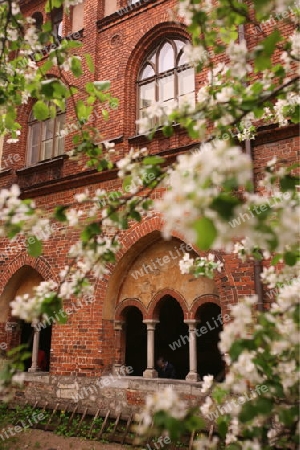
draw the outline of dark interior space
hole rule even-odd
[[[155,340],[155,357],[163,356],[175,367],[177,379],[185,379],[185,378],[189,371],[189,355],[188,332],[188,327],[184,322],[184,317],[182,309],[179,303],[171,296],[162,297],[159,318],[160,322],[156,325]],[[174,342],[178,342],[180,345],[174,345]],[[182,341],[181,337],[188,337]]]
[[[46,356],[46,366],[45,371],[49,371],[50,369],[50,355],[52,331],[52,325],[50,325],[43,329],[41,329],[40,336],[39,349],[44,351]]]
[[[39,350],[45,351],[45,357],[46,361],[44,371],[49,371],[50,367],[50,354],[51,344],[52,326],[48,326],[41,329],[40,333]],[[32,353],[33,341],[34,329],[30,323],[22,322],[21,327],[21,339],[20,344],[28,344],[28,351]],[[31,367],[32,363],[32,359],[30,356],[24,363],[25,366],[24,369],[26,372]]]
[[[218,347],[219,335],[223,328],[221,320],[221,308],[217,305],[213,303],[205,303],[200,306],[197,312],[197,316],[201,321],[197,326],[197,351],[198,373],[202,379],[204,375],[212,375],[218,379],[218,381],[223,381],[224,377],[223,373],[224,371],[224,364],[221,353]]]
[[[32,353],[33,338],[34,330],[30,323],[27,323],[23,321],[21,323],[21,335],[20,344],[27,344],[28,346],[28,351]],[[28,370],[31,366],[31,357],[30,357],[24,361],[24,371],[28,372]]]
[[[126,341],[125,362],[126,366],[130,366],[133,368],[133,372],[129,375],[136,376],[142,376],[144,371],[147,367],[147,328],[143,321],[143,317],[141,313],[138,308],[134,307],[130,307],[127,312],[126,317]]]

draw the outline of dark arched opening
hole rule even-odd
[[[197,311],[196,318],[201,321],[197,326],[197,350],[198,372],[201,378],[206,375],[212,375],[219,381],[223,381],[225,373],[224,370],[224,362],[220,351],[218,347],[220,333],[223,329],[222,320],[221,308],[214,303],[208,302],[200,306]]]
[[[50,325],[43,329],[42,328],[40,333],[39,350],[45,353],[45,357],[44,363],[42,362],[43,367],[39,367],[41,368],[41,370],[48,372],[50,369],[50,353],[51,347],[52,329],[52,325]],[[43,354],[40,355],[40,360],[42,359],[43,362]]]
[[[50,355],[51,345],[52,329],[52,325],[40,329],[39,345],[38,364],[40,370],[47,372],[50,370]],[[34,329],[31,324],[26,322],[22,321],[21,325],[21,329],[20,344],[26,344],[29,352],[32,353],[33,343]],[[24,361],[24,371],[28,371],[32,364],[32,360],[31,356]]]
[[[155,338],[155,357],[163,356],[175,367],[177,379],[185,379],[185,378],[189,371],[189,356],[188,327],[184,322],[184,317],[182,309],[179,303],[171,295],[165,295],[160,301],[159,322],[156,327]]]
[[[41,12],[37,11],[38,12],[33,13],[32,17],[35,21],[35,25],[38,30],[41,31],[43,23],[43,16]]]
[[[21,327],[20,344],[23,345],[27,345],[28,351],[28,352],[32,353],[33,341],[34,329],[31,324],[23,321],[21,323]],[[25,360],[24,363],[24,371],[28,371],[32,364],[32,361],[31,356]]]
[[[133,370],[130,374],[134,376],[142,376],[144,371],[147,366],[147,330],[146,326],[143,322],[143,317],[141,312],[137,307],[131,306],[133,307],[129,307],[126,313],[126,338],[125,359],[125,363],[127,367],[131,366]]]

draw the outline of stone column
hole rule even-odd
[[[116,375],[120,375],[121,369],[121,367],[125,365],[125,338],[124,333],[126,325],[124,321],[115,321],[114,324],[115,335],[116,345],[115,364],[113,366],[113,374]]]
[[[34,327],[33,347],[32,350],[32,364],[30,368],[29,367],[28,372],[37,372],[41,370],[38,366],[38,355],[39,347],[40,335],[40,331],[39,331],[35,328],[35,324],[32,324],[32,327]]]
[[[196,382],[200,380],[200,378],[197,372],[197,338],[196,333],[197,321],[195,320],[186,320],[185,323],[188,324],[189,328],[189,372],[187,376],[186,375],[186,380],[189,381]]]
[[[155,330],[156,324],[160,321],[156,320],[146,320],[142,321],[147,325],[147,368],[143,373],[143,377],[148,378],[157,378],[158,374],[156,370],[155,371],[154,350],[154,346]]]

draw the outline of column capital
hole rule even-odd
[[[143,319],[143,323],[149,324],[147,323],[151,324],[151,323],[155,325],[160,322],[159,321],[158,319],[145,319],[144,321]]]
[[[160,322],[159,320],[149,319],[145,319],[147,320],[143,320],[143,323],[147,325],[147,329],[155,329],[156,325]]]
[[[201,322],[199,321],[201,320],[193,319],[187,319],[183,321],[185,322],[184,323],[188,325],[193,325],[193,324],[195,325]]]
[[[126,325],[125,321],[115,321],[114,324],[114,330],[118,331],[122,331],[123,330],[125,325]]]

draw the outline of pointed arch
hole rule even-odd
[[[124,126],[127,128],[124,130],[126,135],[131,135],[135,134],[136,130],[135,124],[137,107],[138,93],[136,85],[139,73],[147,55],[152,53],[162,40],[171,39],[169,40],[176,39],[190,40],[190,36],[184,24],[166,21],[155,25],[141,37],[127,61],[120,68],[120,73],[131,74],[125,78],[124,106],[126,104],[124,111]]]
[[[184,317],[184,321],[188,316],[188,307],[186,302],[182,294],[177,291],[173,289],[166,288],[157,292],[152,299],[149,305],[147,312],[147,318],[151,319],[158,320],[161,306],[161,302],[162,298],[166,296],[170,296],[174,298],[179,304],[183,312]]]

